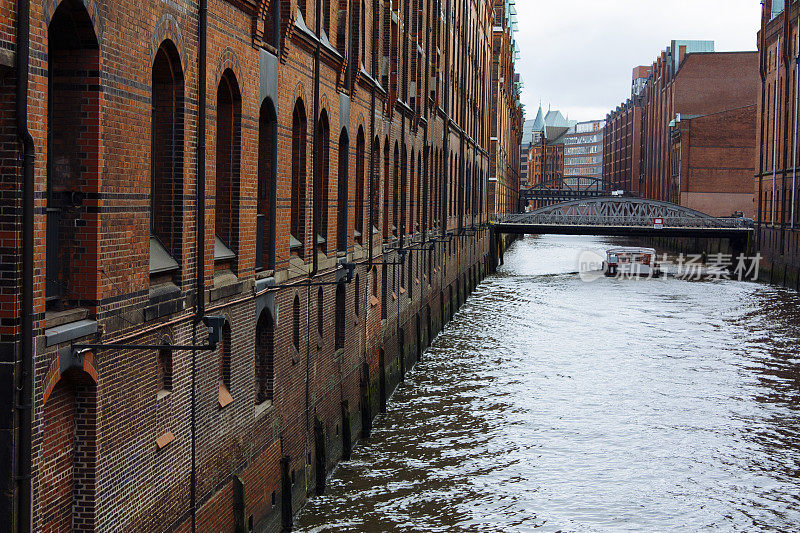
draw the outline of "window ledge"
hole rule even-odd
[[[156,396],[157,401],[161,401],[168,397],[172,394],[172,391],[164,389],[160,390],[159,390]]]
[[[261,418],[264,414],[270,411],[273,406],[273,400],[267,400],[259,404],[256,404],[254,410],[254,418],[257,419]]]
[[[79,321],[51,328],[45,330],[46,343],[47,347],[70,341],[97,333],[98,326],[97,321],[85,319]]]
[[[89,312],[84,308],[74,308],[62,311],[47,311],[45,315],[45,327],[48,329],[83,320],[87,318]]]

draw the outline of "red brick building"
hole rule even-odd
[[[631,97],[606,116],[603,157],[603,187],[606,192],[619,191],[639,196],[640,184],[644,177],[640,168],[644,157],[643,133],[644,125],[644,105],[643,99],[650,67],[634,67],[632,83]]]
[[[750,141],[755,139],[754,121],[757,86],[756,70],[757,54],[753,52],[713,52],[713,41],[673,41],[648,70],[645,83],[638,83],[644,68],[635,69],[634,90],[644,88],[640,96],[636,94],[606,121],[612,132],[609,140],[610,158],[603,163],[607,190],[620,189],[645,197],[679,204],[717,216],[730,216],[733,212],[753,213],[753,201],[745,181],[755,154],[750,150]],[[637,179],[637,153],[639,158]]]
[[[761,29],[758,36],[760,87],[757,112],[757,137],[755,157],[755,186],[757,233],[757,246],[766,259],[765,265],[772,280],[797,288],[800,277],[800,213],[798,207],[798,190],[800,186],[797,177],[798,131],[797,124],[799,91],[797,86],[798,74],[797,45],[799,5],[797,1],[788,2],[773,0],[766,0],[762,5]]]
[[[495,2],[495,20],[509,20],[509,24],[494,26],[493,31],[492,80],[490,142],[489,207],[490,214],[498,214],[513,213],[519,211],[520,169],[520,151],[524,114],[520,99],[520,84],[519,74],[515,73],[515,52],[514,27],[516,23],[516,12],[509,8],[506,2]]]
[[[326,472],[365,434],[396,383],[489,267],[488,196],[492,39],[502,1],[410,0],[406,2],[303,0],[110,1],[106,0],[0,0],[0,228],[3,272],[0,311],[0,389],[5,393],[0,422],[0,521],[15,531],[188,531],[194,519],[202,531],[279,531],[309,495],[324,490]],[[222,316],[221,340],[214,351],[173,348],[206,343],[205,316]],[[74,344],[110,344],[129,347],[74,349]]]

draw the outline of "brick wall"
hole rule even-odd
[[[281,2],[276,41],[270,35],[275,5],[269,2],[209,1],[206,101],[199,101],[197,4],[192,2],[64,1],[32,4],[30,121],[37,149],[35,402],[34,409],[34,526],[36,530],[132,531],[189,530],[191,449],[195,447],[199,529],[217,531],[251,526],[258,531],[278,531],[367,427],[388,395],[474,284],[488,272],[489,232],[433,244],[434,237],[488,221],[490,155],[500,162],[507,189],[499,195],[501,209],[511,209],[518,166],[518,117],[507,83],[503,121],[486,113],[493,89],[490,66],[495,11],[487,0],[464,6],[449,3],[394,4],[404,24],[391,24],[388,4],[365,2],[364,25],[338,31],[337,18],[357,3],[331,3],[331,45],[320,49],[319,77],[314,77],[316,15],[310,2],[305,8],[305,25],[298,23],[296,1]],[[19,166],[13,119],[13,78],[2,70],[0,124],[3,218],[2,269],[15,274],[19,263]],[[203,343],[206,329],[194,323],[194,306],[202,297],[206,313],[225,316],[229,328],[221,367],[219,352],[174,350],[169,366],[159,349],[106,349],[72,356],[70,342],[118,342],[148,345]],[[0,335],[15,340],[19,285],[12,274],[2,284]],[[166,273],[150,273],[150,235],[155,235],[178,266]],[[337,300],[337,261],[355,263],[355,279]],[[303,222],[304,254],[291,253],[292,210]],[[418,247],[401,267],[383,245]],[[328,116],[329,145],[313,140],[317,116]],[[215,262],[215,234],[235,253],[235,258]],[[318,228],[328,244],[316,254],[312,230],[315,200]],[[501,147],[489,145],[490,123],[503,124]],[[198,236],[197,201],[204,202],[206,234]],[[0,45],[8,50],[10,26],[0,21]],[[344,207],[347,214],[346,242],[336,242]],[[382,220],[395,221],[397,236],[380,234]],[[267,222],[264,241],[256,243],[258,214]],[[384,49],[394,69],[382,86]],[[205,142],[205,168],[198,169],[199,134]],[[205,106],[207,129],[198,133],[199,106]],[[198,273],[195,249],[199,243],[206,270]],[[207,185],[205,199],[195,196],[200,179]],[[357,52],[365,72],[347,63]],[[298,102],[306,119],[292,125]],[[191,417],[193,375],[195,383],[195,422]],[[46,226],[54,220],[59,221],[57,238]],[[292,206],[293,186],[305,192]],[[57,252],[58,261],[47,263],[47,250]],[[197,275],[203,279],[203,294],[196,294]],[[336,343],[337,311],[341,343]]]

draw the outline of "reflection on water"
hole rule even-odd
[[[575,273],[577,253],[588,247],[602,252],[609,242],[587,237],[540,237],[521,240],[506,254],[504,267],[481,285],[390,400],[388,413],[378,418],[372,438],[355,449],[352,460],[337,467],[325,496],[312,499],[296,518],[298,531],[592,531],[797,530],[800,520],[800,358],[797,347],[800,336],[800,297],[794,292],[755,284],[727,281],[694,283],[670,279],[641,281],[605,279],[583,284]]]

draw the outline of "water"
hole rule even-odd
[[[352,460],[337,467],[325,496],[312,499],[296,518],[297,530],[312,532],[474,531],[483,532],[768,530],[797,531],[800,527],[800,360],[797,347],[800,334],[800,298],[796,293],[757,284],[728,281],[687,282],[674,279],[639,281],[605,279],[585,284],[574,274],[578,252],[586,247],[602,251],[611,242],[587,237],[528,237],[510,249],[498,274],[485,280],[391,398],[388,413],[378,418],[371,439],[355,448]]]

